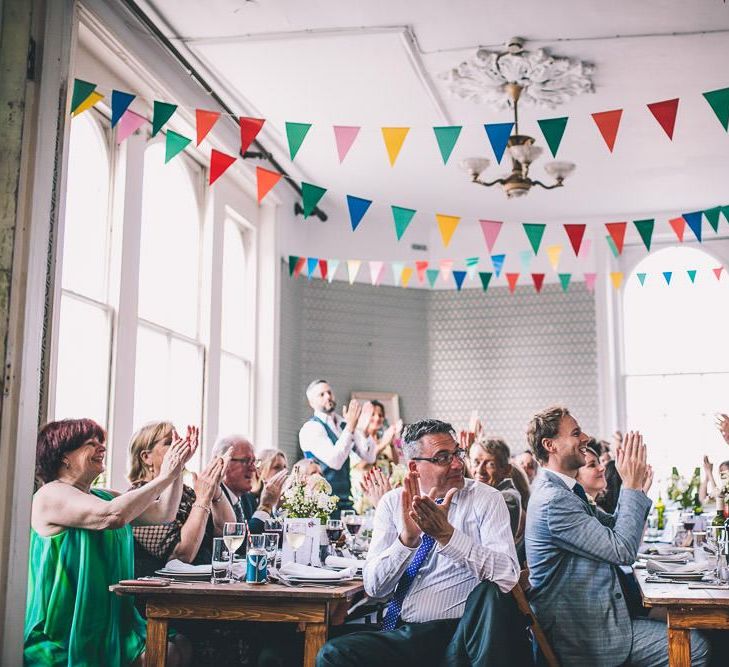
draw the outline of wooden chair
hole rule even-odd
[[[560,667],[559,662],[545,634],[531,609],[527,600],[526,593],[529,589],[528,576],[530,572],[526,568],[521,571],[518,583],[512,590],[511,593],[520,611],[526,618],[533,638],[536,642],[544,662],[549,667]]]

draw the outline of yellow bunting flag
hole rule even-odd
[[[440,214],[436,214],[436,217],[440,231],[444,247],[448,246],[455,230],[459,223],[461,218],[458,216],[452,216]]]
[[[401,276],[401,281],[402,287],[407,287],[410,280],[413,274],[413,268],[408,266],[403,268]]]
[[[623,281],[623,272],[610,272],[610,276],[614,289],[620,289]]]
[[[360,268],[361,264],[361,260],[347,260],[348,276],[350,285],[352,285],[355,280]]]
[[[410,128],[408,127],[382,127],[381,130],[391,166],[394,166],[400,151]]]
[[[548,257],[549,262],[553,270],[557,270],[562,250],[562,245],[551,245],[546,248],[546,252]]]
[[[101,100],[104,99],[104,95],[95,91],[94,91],[72,112],[72,116],[77,116],[87,110],[91,108]]]

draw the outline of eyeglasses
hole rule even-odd
[[[466,455],[466,449],[458,448],[452,452],[448,451],[442,451],[432,457],[414,457],[410,460],[421,461],[426,461],[439,466],[450,466],[455,456],[458,458],[460,462],[464,462]]]
[[[256,463],[256,459],[252,457],[248,457],[236,458],[231,457],[230,460],[232,462],[237,462],[242,464],[246,466],[254,465]]]

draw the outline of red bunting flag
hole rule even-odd
[[[518,273],[506,273],[506,278],[508,282],[509,288],[510,293],[513,294],[520,274]]]
[[[531,275],[534,286],[537,293],[540,293],[542,288],[545,277],[545,273],[532,273]]]
[[[604,223],[617,248],[618,254],[622,254],[626,230],[627,226],[627,222],[616,222],[612,223]]]
[[[259,119],[247,117],[240,117],[239,119],[241,139],[241,154],[245,154],[248,149],[260,131],[266,119]]]
[[[672,141],[675,124],[679,101],[679,98],[648,104],[648,108],[661,126],[669,138]]]
[[[722,272],[724,268],[725,267],[721,266],[713,269],[712,270],[718,281],[719,280],[720,280]]]
[[[564,228],[568,236],[576,257],[579,254],[580,248],[586,227],[586,224],[563,224]]]
[[[328,267],[327,260],[321,259],[319,259],[319,263],[318,261],[321,277],[324,280],[328,279],[327,278]]]
[[[668,221],[674,231],[679,241],[683,243],[686,224],[686,222],[683,217],[677,217]]]
[[[257,187],[257,195],[258,203],[260,204],[262,200],[268,193],[278,182],[283,177],[281,173],[271,171],[261,167],[256,167]]]
[[[196,128],[197,138],[196,145],[199,145],[207,135],[215,124],[220,116],[220,112],[197,109],[195,113],[196,115]]]
[[[423,284],[425,280],[425,273],[428,267],[429,263],[430,262],[421,260],[415,262],[416,269],[419,282]]]
[[[607,111],[592,114],[593,119],[597,126],[607,146],[612,153],[613,151],[622,114],[623,109]]]
[[[302,271],[306,263],[307,259],[306,257],[300,257],[296,262],[293,272],[294,278],[298,278]]]
[[[236,158],[216,150],[217,149],[212,149],[210,163],[209,184],[211,185],[235,162]]]

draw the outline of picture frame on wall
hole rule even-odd
[[[399,398],[399,394],[391,392],[363,391],[353,391],[351,394],[351,400],[357,400],[362,403],[369,401],[376,400],[383,404],[385,411],[385,418],[388,425],[395,424],[400,419]]]

